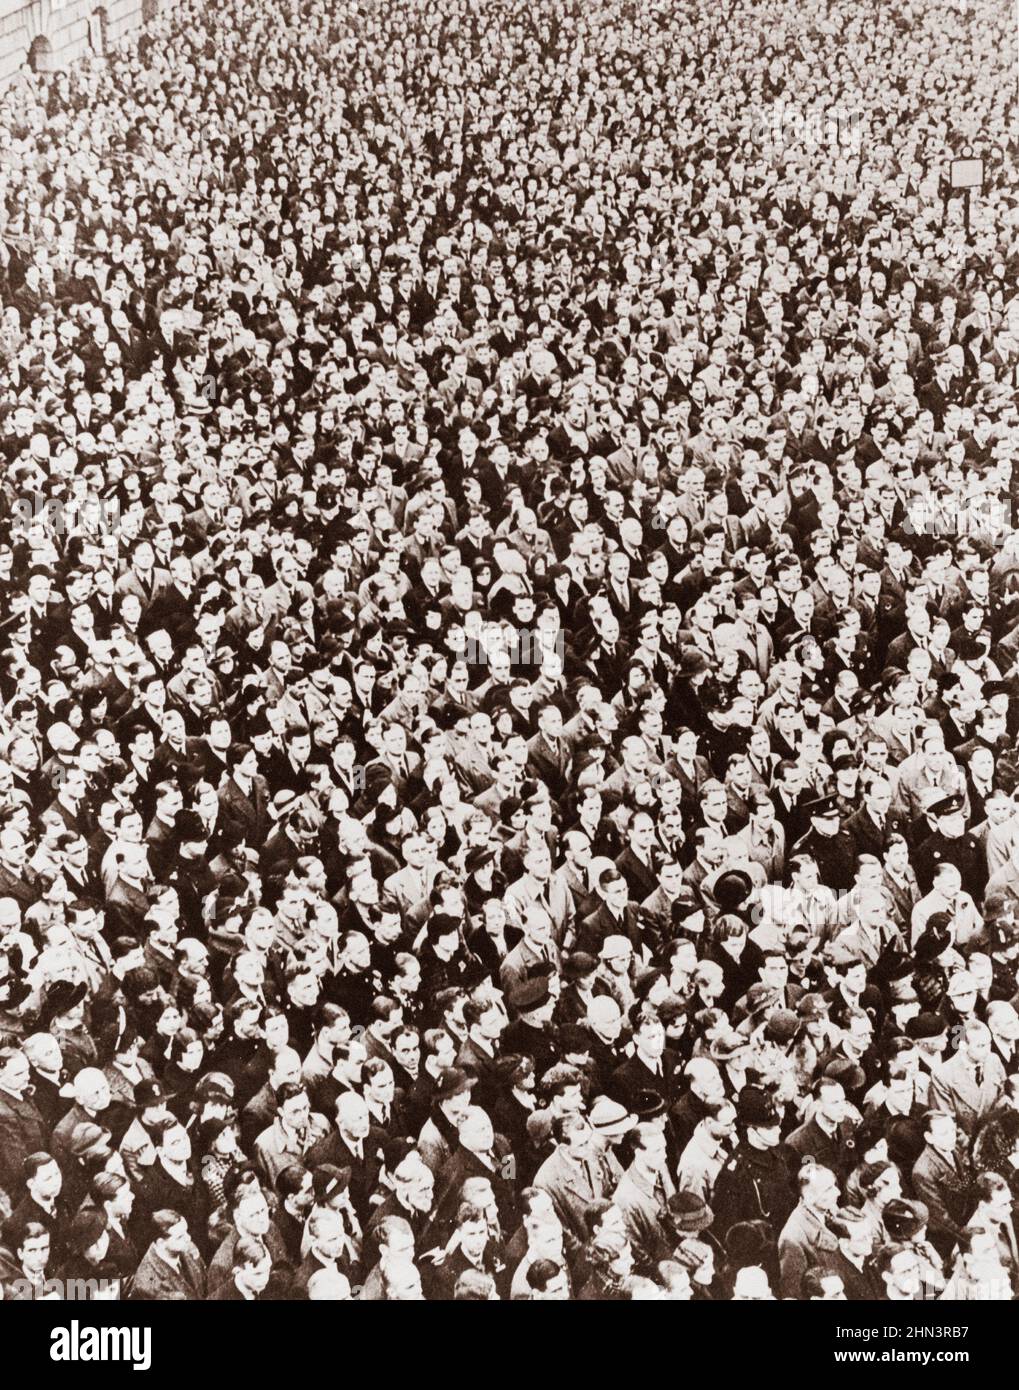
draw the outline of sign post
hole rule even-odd
[[[971,150],[966,147],[962,157],[951,160],[949,181],[952,192],[962,192],[964,199],[964,225],[968,237],[970,231],[970,200],[973,189],[981,190],[984,180],[984,162],[982,157],[974,157]]]

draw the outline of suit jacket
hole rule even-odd
[[[558,946],[562,944],[566,931],[574,916],[574,901],[569,889],[562,880],[553,875],[545,885],[542,896],[533,896],[538,889],[536,881],[528,874],[524,874],[507,887],[504,897],[508,907],[522,916],[529,905],[533,904],[541,908],[552,922],[554,939]]]
[[[813,1116],[788,1136],[786,1143],[800,1158],[812,1157],[818,1164],[831,1170],[842,1180],[858,1160],[853,1138],[854,1126],[849,1120],[842,1121],[832,1136],[827,1135],[818,1124],[817,1118]]]
[[[564,739],[559,739],[554,750],[540,731],[528,742],[528,765],[541,780],[546,783],[555,797],[564,791],[572,768],[573,762],[569,746]]]
[[[269,792],[266,780],[257,774],[252,780],[250,794],[246,795],[232,777],[227,778],[219,788],[220,822],[223,829],[228,829],[250,846],[260,848],[266,840],[270,826],[268,811]]]
[[[667,1169],[662,1169],[653,1188],[647,1179],[637,1174],[632,1167],[623,1172],[612,1198],[613,1203],[622,1212],[628,1232],[639,1258],[653,1261],[666,1258],[671,1254],[671,1243],[667,1240],[664,1223],[668,1203],[676,1190]]]
[[[230,1277],[235,1249],[240,1237],[236,1230],[231,1230],[218,1247],[209,1264],[207,1273],[209,1289],[214,1290]],[[275,1272],[290,1263],[285,1244],[275,1225],[271,1224],[263,1240],[271,1256]]]
[[[907,930],[910,924],[913,909],[921,896],[921,891],[912,867],[907,865],[902,882],[896,882],[885,868],[882,877],[883,886],[891,901],[896,921],[900,929]]]
[[[526,939],[522,939],[507,956],[500,968],[500,985],[507,997],[511,995],[518,984],[527,978],[528,970],[543,959],[528,944]],[[556,969],[560,963],[560,951],[551,941],[546,948]]]
[[[132,1293],[132,1299],[162,1301],[204,1301],[207,1291],[207,1280],[205,1263],[198,1254],[185,1253],[178,1257],[179,1269],[175,1270],[160,1253],[154,1241],[143,1257],[136,1273]]]
[[[140,600],[144,608],[148,608],[154,600],[173,584],[172,574],[165,568],[155,566],[150,575],[148,587],[142,582],[134,570],[129,570],[116,582],[115,589],[120,595],[133,594]]]
[[[29,879],[21,875],[17,875],[0,864],[0,897],[13,897],[17,900],[23,911],[34,904],[39,896],[37,889]]]
[[[606,937],[613,935],[625,935],[629,938],[635,950],[639,952],[643,944],[643,933],[639,907],[635,904],[628,904],[620,921],[614,917],[606,903],[600,902],[597,908],[579,923],[575,949],[598,957]]]
[[[316,1112],[311,1113],[303,1147],[295,1149],[289,1135],[285,1133],[278,1119],[273,1121],[257,1138],[254,1145],[256,1161],[267,1177],[270,1183],[274,1185],[281,1172],[291,1164],[301,1162],[310,1167],[308,1155],[317,1147],[319,1142],[330,1137],[328,1120]]]
[[[376,1188],[381,1165],[380,1151],[387,1137],[378,1127],[370,1124],[368,1134],[362,1142],[361,1158],[357,1159],[351,1152],[336,1129],[317,1141],[308,1151],[303,1162],[311,1171],[322,1163],[351,1168],[350,1197],[356,1213],[363,1227],[370,1213],[370,1199]]]
[[[929,1209],[928,1231],[935,1244],[944,1254],[952,1247],[969,1218],[976,1203],[975,1195],[972,1191],[970,1168],[961,1150],[957,1151],[955,1163],[929,1145],[924,1148],[912,1169],[912,1186],[915,1194]]]
[[[883,1283],[873,1269],[869,1261],[865,1262],[863,1270],[858,1269],[840,1249],[832,1253],[824,1252],[824,1267],[838,1273],[842,1280],[847,1301],[877,1301],[883,1297]]]
[[[497,1068],[499,1053],[497,1048],[493,1056],[489,1054],[469,1036],[461,1047],[454,1064],[459,1068],[464,1069],[477,1078],[477,1083],[474,1090],[474,1103],[490,1111],[491,1105],[501,1088],[499,1082]]]
[[[468,1178],[484,1176],[490,1180],[499,1213],[502,1230],[513,1230],[517,1223],[517,1192],[515,1159],[505,1136],[496,1133],[491,1157],[495,1166],[490,1167],[478,1156],[460,1147],[456,1148],[436,1176],[435,1187],[435,1203],[431,1219],[437,1232],[452,1231],[460,1204],[463,1185]]]
[[[9,1193],[19,1190],[22,1179],[22,1164],[30,1154],[48,1149],[42,1117],[30,1096],[18,1100],[8,1092],[0,1090],[0,1186]]]
[[[981,1086],[977,1085],[966,1057],[960,1051],[932,1074],[929,1098],[930,1109],[946,1111],[953,1114],[960,1129],[971,1135],[998,1103],[1005,1083],[1005,1070],[999,1058],[992,1054],[982,1063],[983,1075]]]
[[[591,1159],[585,1165],[574,1162],[564,1147],[559,1147],[538,1169],[532,1184],[548,1192],[562,1223],[580,1242],[585,1243],[589,1238],[585,1215],[586,1208],[592,1202],[607,1199],[615,1189],[622,1174],[614,1159],[607,1155],[605,1160]]]
[[[615,860],[616,867],[628,884],[631,900],[641,902],[653,893],[658,885],[658,877],[653,860],[651,864],[643,863],[628,845]]]
[[[633,1056],[613,1073],[610,1083],[610,1094],[624,1106],[641,1091],[657,1091],[670,1105],[676,1097],[683,1062],[678,1054],[666,1047],[661,1058],[661,1074],[655,1074],[647,1067],[639,1056]]]
[[[824,1262],[838,1251],[838,1239],[816,1212],[801,1202],[793,1211],[779,1234],[779,1256],[781,1272],[781,1296],[785,1299],[802,1299],[802,1278],[807,1271]]]
[[[897,834],[908,838],[908,825],[904,818],[890,814],[886,816],[883,826],[879,828],[864,805],[844,822],[844,828],[852,837],[858,854],[870,854],[881,858],[890,835]]]
[[[427,866],[421,870],[413,870],[407,865],[385,880],[383,887],[397,902],[404,920],[418,927],[423,924],[429,912],[428,898],[436,875],[436,867]]]

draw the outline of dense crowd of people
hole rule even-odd
[[[727,8],[654,0],[446,0],[433,5],[182,0],[98,60],[15,84],[4,97],[0,213],[3,498],[0,548],[0,1275],[5,1297],[172,1299],[685,1300],[1012,1298],[1019,1290],[1013,1205],[1019,1193],[1019,546],[1011,522],[1019,428],[1019,221],[1014,134],[1016,38],[1004,0],[954,8],[851,0],[737,0]],[[973,145],[986,164],[966,230],[948,166]]]

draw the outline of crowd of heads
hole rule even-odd
[[[1008,7],[762,0],[715,8],[661,0],[457,0],[388,6],[182,0],[92,61],[14,84],[0,102],[6,137],[0,180],[0,595],[0,1278],[7,1298],[59,1297],[73,1279],[94,1298],[404,1300],[1012,1298],[1019,1289],[1012,1201],[1019,1188],[1019,700],[1019,546],[1010,522],[1019,444],[1015,45]],[[985,167],[964,219],[949,166],[977,146]]]

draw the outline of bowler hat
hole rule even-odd
[[[913,1041],[928,1039],[941,1036],[947,1032],[947,1023],[940,1015],[930,1012],[922,1012],[907,1021],[905,1029],[906,1036]]]

